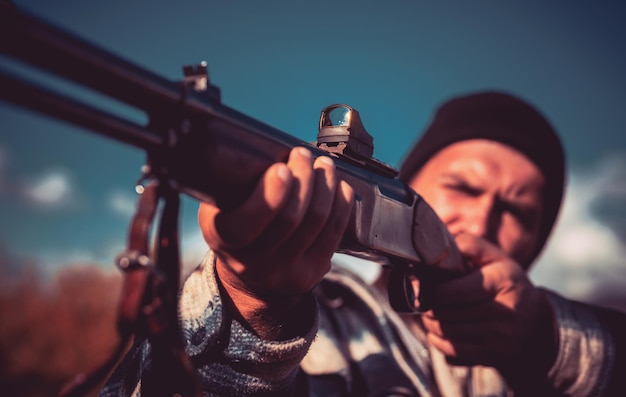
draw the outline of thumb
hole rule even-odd
[[[455,236],[455,241],[462,255],[472,269],[477,269],[492,263],[503,260],[508,258],[505,253],[500,250],[496,245],[484,239],[468,233],[462,232]]]

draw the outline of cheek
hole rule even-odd
[[[445,224],[449,226],[455,216],[456,209],[461,208],[462,204],[449,195],[445,194],[441,191],[434,189],[424,193],[422,197],[431,207],[442,221]]]
[[[454,220],[457,216],[455,215],[456,209],[461,208],[463,204],[459,202],[459,198],[455,196],[437,181],[427,176],[437,174],[434,172],[431,173],[426,173],[417,177],[412,181],[411,186],[420,197],[427,202],[444,224],[450,228]]]

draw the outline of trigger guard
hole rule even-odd
[[[403,313],[419,313],[423,310],[419,310],[420,306],[418,297],[419,291],[415,291],[414,285],[412,281],[412,277],[415,278],[415,276],[411,274],[405,269],[397,267],[392,267],[390,271],[388,282],[388,295],[391,306],[396,312]]]

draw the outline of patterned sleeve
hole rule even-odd
[[[616,347],[614,337],[605,323],[598,316],[594,307],[566,299],[546,290],[547,295],[553,308],[557,322],[559,339],[559,348],[556,360],[549,373],[549,378],[555,388],[564,394],[570,396],[600,396],[607,395],[607,390],[616,360]]]
[[[215,271],[215,257],[210,251],[202,262],[186,281],[180,293],[179,306],[179,318],[186,350],[196,368],[205,396],[294,396],[299,365],[311,345],[318,328],[318,317],[317,302],[311,293],[304,305],[311,314],[311,323],[306,334],[296,338],[284,341],[270,341],[261,339],[234,318],[222,300]],[[149,360],[149,347],[139,346],[130,352],[106,385],[100,396],[140,395],[140,374],[148,370]]]

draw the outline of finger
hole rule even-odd
[[[519,271],[519,267],[496,246],[485,240],[466,233],[461,233],[456,236],[457,246],[462,254],[475,270],[467,275],[439,285],[435,288],[435,298],[438,306],[467,306],[493,299],[498,291],[506,287]]]
[[[485,287],[485,278],[483,272],[476,270],[462,277],[440,284],[433,288],[433,300],[437,309],[453,307],[464,308],[492,300],[496,293],[490,290]]]
[[[290,235],[294,229],[298,227],[305,214],[310,202],[314,186],[315,174],[313,170],[313,157],[311,152],[307,148],[301,147],[296,147],[291,152],[287,163],[292,172],[294,179],[299,183],[292,186],[292,193],[289,200],[277,218],[273,221],[273,228],[282,230],[284,235]],[[272,231],[277,232],[277,230]]]
[[[494,300],[489,300],[475,304],[464,306],[455,306],[439,307],[423,314],[423,317],[434,318],[443,322],[457,323],[488,320],[495,317],[498,318],[504,317],[510,313],[510,309]]]
[[[331,212],[336,195],[336,190],[338,181],[334,161],[330,158],[326,156],[321,156],[316,159],[314,163],[314,168],[315,178],[313,190],[308,208],[302,221],[295,233],[289,239],[290,243],[285,245],[284,255],[294,256],[308,249],[318,236],[326,223]]]
[[[256,239],[272,220],[285,203],[292,185],[293,176],[285,163],[277,163],[268,168],[252,194],[240,207],[230,211],[223,211],[211,203],[201,203],[199,208],[198,219],[205,240],[214,250],[227,247],[234,248],[246,246]]]
[[[455,236],[455,242],[461,253],[468,263],[475,268],[478,268],[494,262],[508,257],[495,245],[484,239],[468,233],[460,233]]]
[[[430,332],[441,337],[455,342],[472,343],[476,343],[486,345],[492,345],[509,341],[513,338],[511,331],[512,328],[508,326],[509,322],[507,319],[495,318],[461,322],[451,322],[441,321],[437,318],[429,317],[423,317],[422,320],[425,328]]]
[[[333,253],[337,250],[342,237],[345,231],[352,212],[352,207],[354,203],[354,192],[351,186],[344,181],[340,181],[336,190],[331,211],[327,220],[314,242],[310,246],[307,251],[308,255],[316,256],[319,255],[321,260],[329,261]]]
[[[334,192],[330,211],[324,224],[317,233],[309,233],[308,237],[301,233],[305,229],[299,229],[273,256],[281,258],[283,263],[291,264],[281,269],[280,273],[281,277],[292,275],[294,280],[298,280],[297,284],[291,283],[286,290],[290,293],[294,293],[311,290],[330,269],[330,262],[332,255],[337,249],[350,215],[350,206],[352,205],[353,195],[351,187],[342,181]],[[302,258],[306,258],[307,266],[299,266]],[[308,249],[302,249],[308,241]],[[273,267],[271,263],[268,267]]]
[[[457,346],[447,339],[441,336],[431,332],[427,332],[427,339],[429,343],[443,353],[446,357],[450,357],[454,358],[458,356],[457,350]]]
[[[456,365],[470,366],[473,365],[491,365],[494,361],[491,353],[482,346],[478,344],[461,342],[453,342],[432,333],[427,333],[427,339],[430,344],[444,354],[449,363]]]
[[[307,211],[313,192],[315,176],[313,168],[313,157],[310,151],[303,147],[297,147],[291,151],[287,165],[291,171],[293,180],[291,189],[288,194],[288,198],[283,207],[276,213],[271,222],[262,232],[248,248],[248,251],[253,252],[256,257],[267,257],[272,255],[278,250],[300,225]]]

